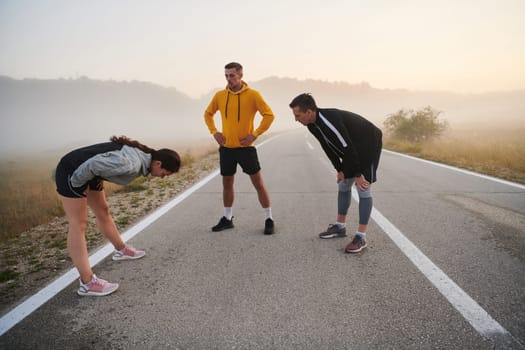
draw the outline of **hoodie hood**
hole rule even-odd
[[[249,87],[247,83],[243,81],[241,81],[242,83],[241,89],[235,92],[234,91],[230,89],[228,85],[226,87],[226,91],[230,94],[240,94],[245,91],[249,89]]]

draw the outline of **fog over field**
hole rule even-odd
[[[398,2],[379,0],[364,5],[362,1],[353,0],[307,3],[298,0],[253,2],[166,0],[151,1],[13,1],[5,0],[0,2],[0,156],[22,152],[34,154],[67,149],[106,140],[113,134],[127,134],[155,147],[199,142],[211,139],[203,120],[203,112],[215,91],[225,87],[224,66],[233,61],[243,64],[243,79],[262,94],[277,116],[270,133],[297,127],[288,106],[292,98],[301,92],[312,92],[320,107],[338,107],[361,114],[381,126],[386,117],[402,108],[417,109],[428,106],[443,112],[441,116],[455,128],[523,129],[525,121],[525,99],[524,0],[476,1],[475,10],[470,2],[447,0],[416,1],[408,0]]]
[[[183,88],[169,88],[146,82],[132,81],[94,80],[89,78],[45,80],[29,79],[19,80],[0,76],[0,157],[5,158],[19,153],[39,155],[56,152],[96,142],[106,141],[113,134],[123,134],[139,140],[154,147],[175,146],[196,143],[213,142],[203,121],[203,113],[216,90],[224,88],[220,86],[199,98],[191,98],[184,93]],[[288,105],[292,98],[303,92],[312,93],[320,107],[335,107],[350,110],[366,117],[381,127],[385,117],[401,109],[418,109],[428,105],[442,112],[441,118],[446,119],[453,128],[496,129],[525,128],[525,91],[515,91],[472,94],[463,94],[441,91],[413,91],[398,89],[377,89],[367,83],[355,84],[286,78],[269,77],[258,81],[246,81],[250,86],[260,91],[275,113],[276,119],[270,130],[274,132],[300,127],[294,120]],[[218,112],[215,119],[220,127],[220,116]]]

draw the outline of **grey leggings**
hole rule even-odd
[[[338,187],[338,214],[347,216],[351,201],[351,188],[354,183],[355,178],[348,178],[343,181],[339,182]],[[372,209],[373,203],[370,187],[364,191],[362,191],[357,187],[356,187],[359,197],[359,225],[368,225]]]

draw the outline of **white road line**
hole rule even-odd
[[[375,208],[373,208],[371,217],[386,234],[410,260],[450,303],[472,326],[479,334],[496,342],[500,341],[501,337],[510,339],[521,346],[519,342],[504,328],[495,320],[474,300],[465,292],[438,267],[415,246],[409,239]],[[356,188],[352,188],[352,197],[358,204],[359,200]],[[333,173],[334,169],[326,162],[324,162]],[[434,165],[442,166],[442,164],[425,161]],[[461,169],[445,166],[457,171],[461,171]],[[419,158],[409,157],[419,161]]]
[[[440,292],[452,305],[473,327],[479,333],[487,338],[491,338],[495,335],[505,335],[510,336],[510,333],[505,329],[495,320],[465,292],[438,267],[415,246],[408,238],[377,210],[373,208],[371,217],[381,228],[386,234],[423,274]],[[357,203],[359,199],[354,187],[352,195]]]
[[[2,335],[64,289],[71,283],[78,279],[79,275],[76,268],[72,268],[47,286],[16,307],[0,318],[0,336]],[[163,206],[159,208],[122,234],[122,239],[125,242],[132,238],[158,219],[163,215],[203,186],[212,179],[219,174],[219,170],[216,170],[200,181]],[[95,266],[114,251],[113,246],[109,243],[91,255],[89,259],[91,266]],[[280,134],[272,137],[257,145],[256,148],[258,148],[284,134]]]
[[[512,345],[518,348],[525,349],[525,346],[522,344],[509,332],[494,319],[474,300],[464,291],[425,255],[388,220],[377,210],[373,208],[371,217],[381,228],[387,235],[449,302],[471,325],[480,335],[492,341],[498,349],[503,343],[505,347]],[[358,201],[358,196],[357,192],[354,188],[352,195],[354,200]]]

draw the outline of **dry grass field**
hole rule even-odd
[[[27,229],[38,225],[48,221],[50,218],[63,215],[63,211],[61,207],[60,201],[55,191],[55,187],[53,179],[53,166],[48,162],[39,161],[33,162],[22,160],[20,161],[5,161],[0,163],[0,240],[4,240],[15,236]]]
[[[514,182],[525,184],[525,128],[511,130],[483,129],[484,130],[461,129],[451,130],[437,140],[420,144],[405,143],[393,140],[386,139],[384,144],[385,148],[418,157],[458,167]]]

